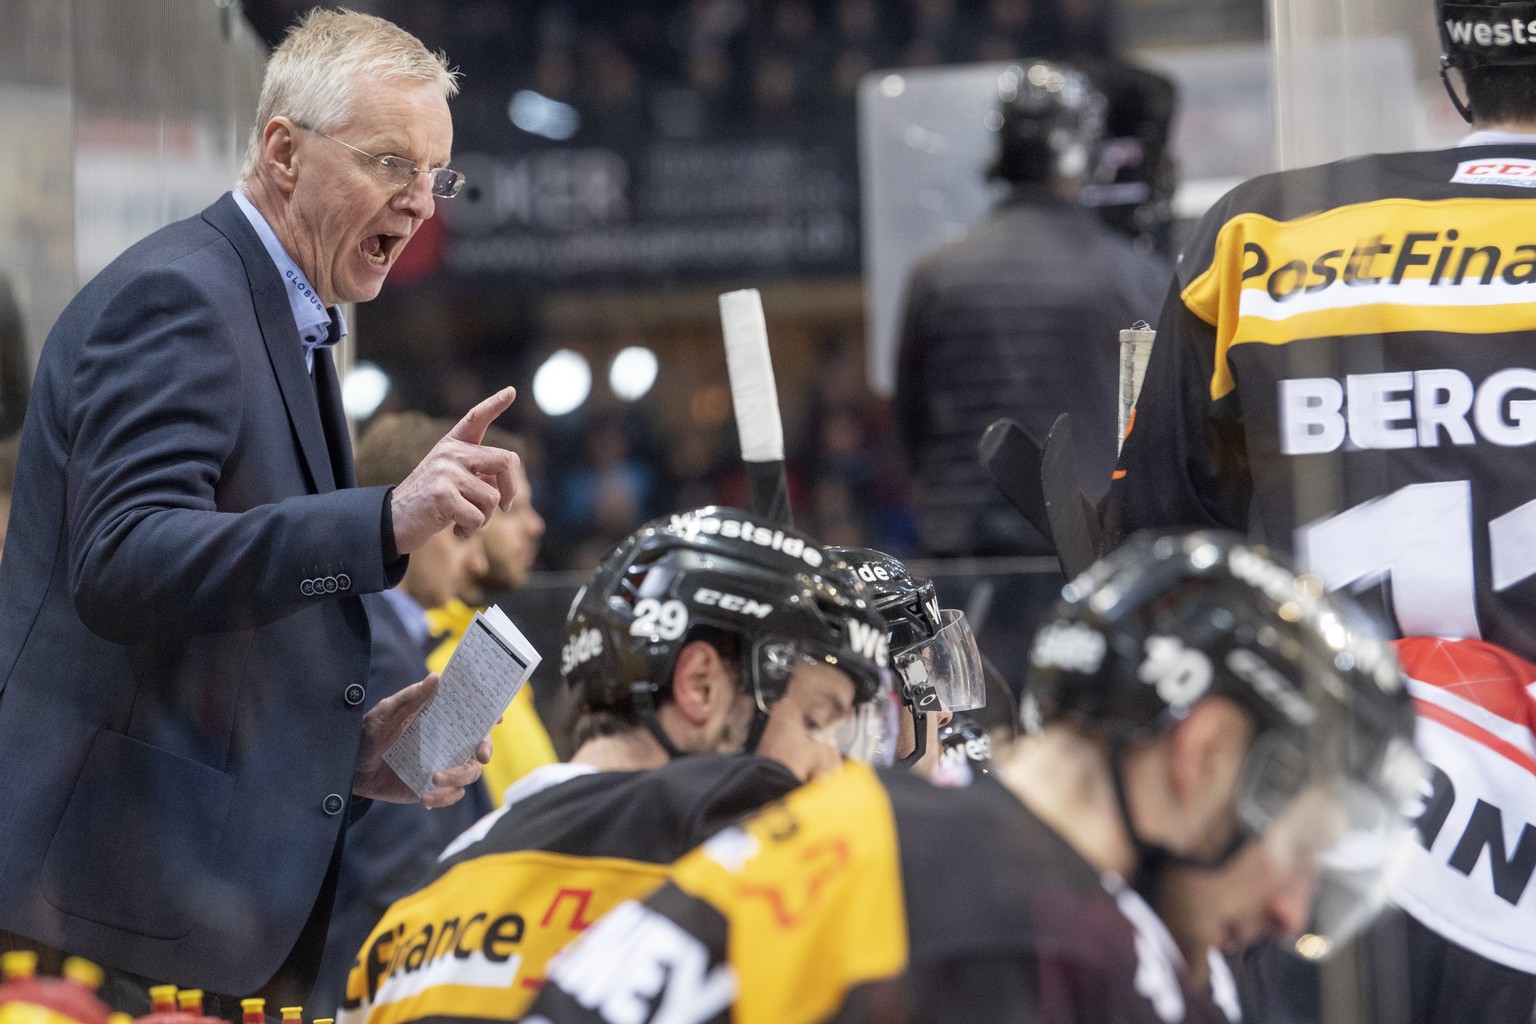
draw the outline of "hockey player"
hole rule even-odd
[[[1399,805],[1423,778],[1412,745],[1413,714],[1392,654],[1347,601],[1328,599],[1258,549],[1226,533],[1140,538],[1076,580],[1036,638],[1028,687],[1043,727],[964,789],[939,788],[910,773],[877,773],[855,766],[800,790],[690,854],[651,899],[621,904],[558,958],[528,1020],[627,1023],[726,1021],[1178,1022],[1235,1019],[1234,992],[1214,949],[1233,951],[1266,935],[1306,935],[1303,947],[1318,956],[1371,916],[1383,897],[1383,872],[1409,838]]]
[[[1530,786],[1508,787],[1509,750],[1534,750],[1527,665],[1536,656],[1536,486],[1528,470],[1528,447],[1536,441],[1534,346],[1536,342],[1536,230],[1527,214],[1536,184],[1536,36],[1532,5],[1500,0],[1436,1],[1447,86],[1473,131],[1454,149],[1370,156],[1257,178],[1228,193],[1200,222],[1182,256],[1105,513],[1110,543],[1146,526],[1217,525],[1246,531],[1294,551],[1299,564],[1332,587],[1370,592],[1405,637],[1462,638],[1474,645],[1470,662],[1509,670],[1477,681],[1481,697],[1452,713],[1440,706],[1462,687],[1425,682],[1420,707],[1478,722],[1460,731],[1464,752],[1428,751],[1456,799],[1443,828],[1421,828],[1427,869],[1409,873],[1397,901],[1409,912],[1408,951],[1377,959],[1408,963],[1413,1021],[1528,1021],[1536,991],[1536,958],[1536,901],[1519,899],[1532,875],[1514,845],[1536,821]],[[1478,639],[1518,656],[1498,662],[1477,657]],[[1484,804],[1501,817],[1499,830],[1477,817]],[[1472,953],[1464,959],[1421,926]]]
[[[538,768],[510,788],[504,804],[449,846],[427,885],[392,905],[357,955],[340,1018],[357,1024],[439,1019],[516,1020],[538,989],[547,959],[612,904],[653,891],[672,862],[718,829],[840,764],[843,755],[870,756],[893,747],[895,711],[884,622],[861,583],[809,537],[738,510],[709,507],[652,522],[634,533],[605,559],[576,597],[568,616],[561,668],[582,706],[572,761]],[[756,752],[757,757],[690,756],[732,751]]]
[[[870,590],[874,604],[885,618],[893,668],[898,676],[904,710],[898,719],[899,730],[895,753],[900,764],[925,774],[933,772],[942,754],[939,732],[950,723],[954,713],[986,706],[986,687],[982,660],[968,621],[959,609],[940,609],[935,587],[930,579],[916,577],[898,560],[878,550],[856,547],[836,547],[828,549],[839,565],[856,575]]]

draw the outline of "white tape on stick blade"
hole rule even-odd
[[[784,457],[783,431],[760,294],[755,288],[722,293],[718,298],[738,433],[744,462],[781,462]]]
[[[1120,331],[1119,392],[1119,445],[1123,446],[1150,356],[1156,333],[1146,322],[1141,321],[1132,328]]]

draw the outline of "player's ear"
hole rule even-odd
[[[672,699],[678,710],[691,725],[704,724],[721,704],[731,699],[734,689],[723,660],[714,646],[703,640],[694,640],[685,645],[679,653],[672,675]]]
[[[1246,714],[1233,702],[1223,697],[1207,697],[1194,705],[1170,734],[1169,759],[1169,780],[1175,805],[1182,811],[1192,833],[1206,832],[1213,823],[1224,819],[1232,805],[1247,750],[1253,738],[1253,727]]]

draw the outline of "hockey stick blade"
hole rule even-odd
[[[1093,505],[1080,491],[1074,465],[1070,415],[1062,412],[1054,423],[1041,454],[1040,479],[1050,536],[1056,547],[1058,560],[1065,575],[1071,579],[1098,559],[1100,542],[1097,515]]]
[[[1050,539],[1051,531],[1041,484],[1042,445],[1021,425],[1010,418],[1000,418],[989,425],[981,437],[978,446],[978,456],[981,465],[1005,497],[1043,537]]]

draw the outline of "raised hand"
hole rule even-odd
[[[440,530],[451,525],[459,536],[468,537],[480,529],[498,506],[508,511],[516,491],[514,468],[519,457],[503,449],[482,445],[485,429],[510,406],[516,396],[515,388],[507,387],[473,407],[394,490],[391,496],[391,511],[397,551],[402,555],[414,551]]]

